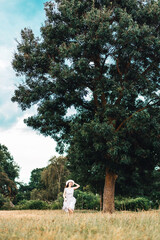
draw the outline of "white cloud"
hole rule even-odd
[[[18,108],[17,104],[12,103],[11,100],[12,95],[13,97],[15,86],[15,78],[16,80],[15,74],[11,66],[12,50],[11,46],[7,48],[7,47],[0,46],[0,53],[1,57],[0,62],[0,128],[7,128],[11,126],[17,119],[17,117],[22,115],[22,111]]]
[[[44,0],[34,0],[30,1],[22,0],[7,1],[0,0],[1,5],[0,12],[0,128],[7,128],[11,126],[16,120],[17,122],[17,117],[22,116],[22,112],[18,107],[16,103],[11,103],[11,98],[14,94],[15,89],[17,84],[22,80],[16,77],[13,69],[12,68],[11,63],[13,58],[13,54],[16,50],[16,44],[15,38],[20,39],[20,31],[25,27],[31,27],[37,36],[39,33],[39,29],[44,19],[45,14],[43,8],[43,4]]]
[[[55,155],[58,156],[58,155],[55,150],[56,144],[54,140],[49,137],[45,137],[37,133],[30,128],[25,125],[23,121],[23,119],[28,117],[28,114],[23,115],[25,116],[19,118],[16,124],[13,125],[12,128],[2,131],[0,135],[0,143],[5,145],[7,146],[9,151],[13,157],[16,163],[21,167],[20,172],[20,177],[17,181],[22,181],[26,183],[28,183],[30,176],[31,171],[36,168],[39,168],[47,166],[48,161],[51,157]]]

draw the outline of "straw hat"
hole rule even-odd
[[[66,186],[69,182],[72,182],[74,186],[74,181],[73,180],[69,180],[66,182]]]

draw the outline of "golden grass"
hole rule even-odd
[[[74,215],[70,216],[66,213],[60,210],[17,210],[13,211],[0,211],[0,240],[67,240],[65,239],[74,240],[160,240],[160,210],[147,211],[139,212],[116,212],[113,214],[103,214],[99,212],[87,212],[75,211]]]

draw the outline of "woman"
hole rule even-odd
[[[73,196],[74,192],[74,190],[80,187],[80,185],[73,182],[75,181],[72,180],[68,180],[66,183],[66,184],[63,195],[64,200],[63,204],[63,208],[62,209],[67,212],[69,212],[69,214],[72,214],[74,210],[75,206],[76,200]],[[77,187],[73,187],[74,183],[76,186]]]

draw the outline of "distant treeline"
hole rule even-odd
[[[41,208],[56,209],[61,208],[63,200],[62,195],[65,185],[66,180],[69,178],[73,178],[81,184],[81,188],[75,192],[77,199],[77,207],[80,209],[94,209],[99,210],[102,206],[102,197],[103,193],[98,189],[98,185],[94,184],[89,184],[80,177],[78,168],[71,172],[69,163],[67,157],[59,156],[61,157],[54,157],[49,160],[48,165],[44,168],[37,168],[32,170],[29,183],[25,184],[14,180],[19,174],[19,166],[15,163],[6,146],[0,144],[0,208],[9,208],[15,206],[19,209],[36,208]],[[155,169],[151,172],[147,172],[142,176],[138,171],[131,175],[126,171],[123,175],[119,176],[116,185],[116,196],[115,205],[117,210],[125,209],[136,210],[142,206],[143,209],[147,209],[151,207],[158,207],[160,203],[160,171]]]

